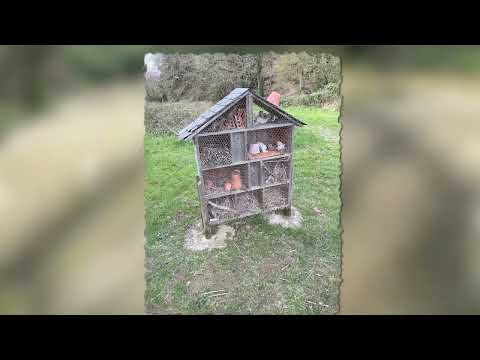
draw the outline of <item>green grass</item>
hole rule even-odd
[[[194,160],[193,145],[189,142],[182,142],[171,136],[154,137],[149,135],[145,136],[145,155],[146,173],[145,196],[146,218],[146,298],[147,310],[163,313],[206,314],[216,313],[287,314],[310,314],[335,313],[338,309],[338,295],[340,282],[341,252],[340,227],[340,154],[338,113],[322,111],[316,108],[294,107],[285,110],[309,124],[295,131],[294,176],[295,183],[293,201],[304,217],[304,226],[297,230],[280,228],[270,225],[259,215],[233,223],[237,233],[226,248],[202,252],[192,252],[184,249],[184,238],[187,228],[199,220],[200,212],[195,183],[196,166]],[[210,297],[204,293],[213,290],[226,290],[227,296]]]

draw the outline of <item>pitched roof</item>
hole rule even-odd
[[[184,128],[177,133],[178,139],[186,140],[192,137],[202,130],[211,122],[230,108],[240,100],[244,98],[247,94],[251,94],[256,99],[268,108],[274,111],[276,111],[283,115],[286,119],[299,126],[306,125],[306,124],[287,113],[280,108],[264,99],[254,94],[247,88],[236,88],[225,97],[214,105],[210,109],[203,113]]]
[[[217,115],[225,110],[242,98],[248,93],[249,88],[236,88],[225,97],[214,105],[210,109],[203,113],[184,128],[178,132],[178,137],[181,139],[187,139],[194,135],[199,128],[206,124]]]

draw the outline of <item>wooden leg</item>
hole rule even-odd
[[[283,215],[286,216],[290,217],[291,215],[291,208],[290,206],[282,210]]]
[[[204,226],[204,228],[205,238],[210,239],[212,235],[215,235],[217,231],[217,226],[213,226],[208,225]]]

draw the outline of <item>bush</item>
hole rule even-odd
[[[331,108],[335,110],[339,110],[341,102],[340,89],[340,83],[329,83],[321,89],[315,92],[308,94],[304,94],[294,95],[288,96],[282,99],[282,106],[309,106],[326,107]]]
[[[328,84],[333,83],[338,84],[341,80],[341,74],[340,59],[330,54],[316,53],[311,54],[304,52],[299,53],[289,53],[279,55],[274,63],[274,82],[276,87],[283,92],[301,94],[311,94],[325,88]]]
[[[222,54],[167,54],[162,61],[158,74],[150,76],[146,73],[146,84],[147,100],[172,101],[177,102],[181,100],[200,101],[218,101],[235,88],[240,87],[256,88],[257,84],[257,59],[252,55]]]
[[[145,127],[145,131],[148,133],[157,135],[162,134],[171,134],[176,133],[194,119],[207,110],[213,105],[208,102],[187,102],[187,101],[171,102],[145,101],[145,117],[144,121]]]

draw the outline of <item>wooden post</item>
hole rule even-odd
[[[265,185],[264,178],[263,164],[263,160],[260,160],[259,165],[259,178],[260,186],[264,187],[263,186]]]
[[[203,178],[201,168],[201,164],[199,156],[198,139],[197,137],[194,137],[193,140],[195,152],[195,157],[197,165],[197,171],[196,182],[200,205],[202,222],[204,232],[208,239],[211,232],[209,222],[208,210],[208,206],[203,196],[204,192],[203,190],[204,188]]]
[[[291,206],[288,206],[288,207],[282,210],[283,215],[286,216],[290,217],[291,215]]]
[[[246,104],[247,122],[247,128],[252,128],[253,126],[253,106],[252,97],[249,93],[246,98]]]
[[[218,229],[217,226],[213,226],[207,225],[207,226],[204,230],[205,237],[208,239],[211,238],[212,235],[215,235]]]
[[[288,190],[288,195],[287,208],[285,212],[285,215],[290,216],[291,214],[292,199],[293,193],[293,163],[294,165],[293,158],[293,143],[294,129],[293,125],[290,129],[289,134],[289,139],[288,137],[289,143],[289,148],[290,152],[289,161],[289,169]]]
[[[202,224],[204,231],[209,227],[208,221],[208,211],[206,207],[207,206],[204,201],[202,194],[201,186],[202,183],[199,176],[197,174],[196,179],[197,191],[198,193],[201,211]]]
[[[230,135],[231,150],[232,158],[232,163],[235,163],[240,162],[245,160],[245,142],[244,138],[245,134],[244,132],[231,132]]]

